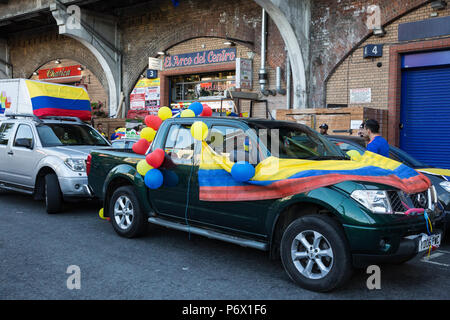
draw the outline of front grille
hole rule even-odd
[[[407,194],[401,191],[388,191],[389,198],[393,212],[404,212],[411,208],[419,208],[428,209],[428,195],[427,191],[422,192],[413,194]]]
[[[388,194],[391,205],[393,212],[404,212],[405,210],[405,208],[400,197],[399,193],[396,191],[388,191]]]
[[[422,208],[427,209],[428,207],[428,194],[425,190],[425,192],[422,192],[410,195],[414,208]]]

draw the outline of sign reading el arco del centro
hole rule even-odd
[[[167,56],[164,59],[164,69],[176,68],[181,67],[186,67],[209,64],[231,62],[236,60],[236,48],[223,48],[225,49],[220,49],[203,51],[199,52],[189,53]]]

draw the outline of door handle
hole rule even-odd
[[[8,155],[13,155],[14,154],[11,150],[10,152],[9,150]]]

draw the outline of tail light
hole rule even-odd
[[[86,174],[89,175],[90,171],[92,158],[91,154],[89,154],[86,160]]]

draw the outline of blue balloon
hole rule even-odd
[[[237,181],[242,182],[246,182],[250,180],[255,174],[255,169],[249,162],[243,161],[239,161],[232,166],[231,173],[232,177]]]
[[[177,175],[174,171],[170,170],[163,170],[162,172],[164,180],[163,183],[164,186],[170,187],[174,187],[178,185],[179,179]]]
[[[188,108],[194,112],[196,116],[199,116],[203,111],[203,105],[199,102],[193,102]]]
[[[159,169],[150,169],[146,174],[144,180],[146,186],[151,189],[158,189],[163,183],[163,176]]]

